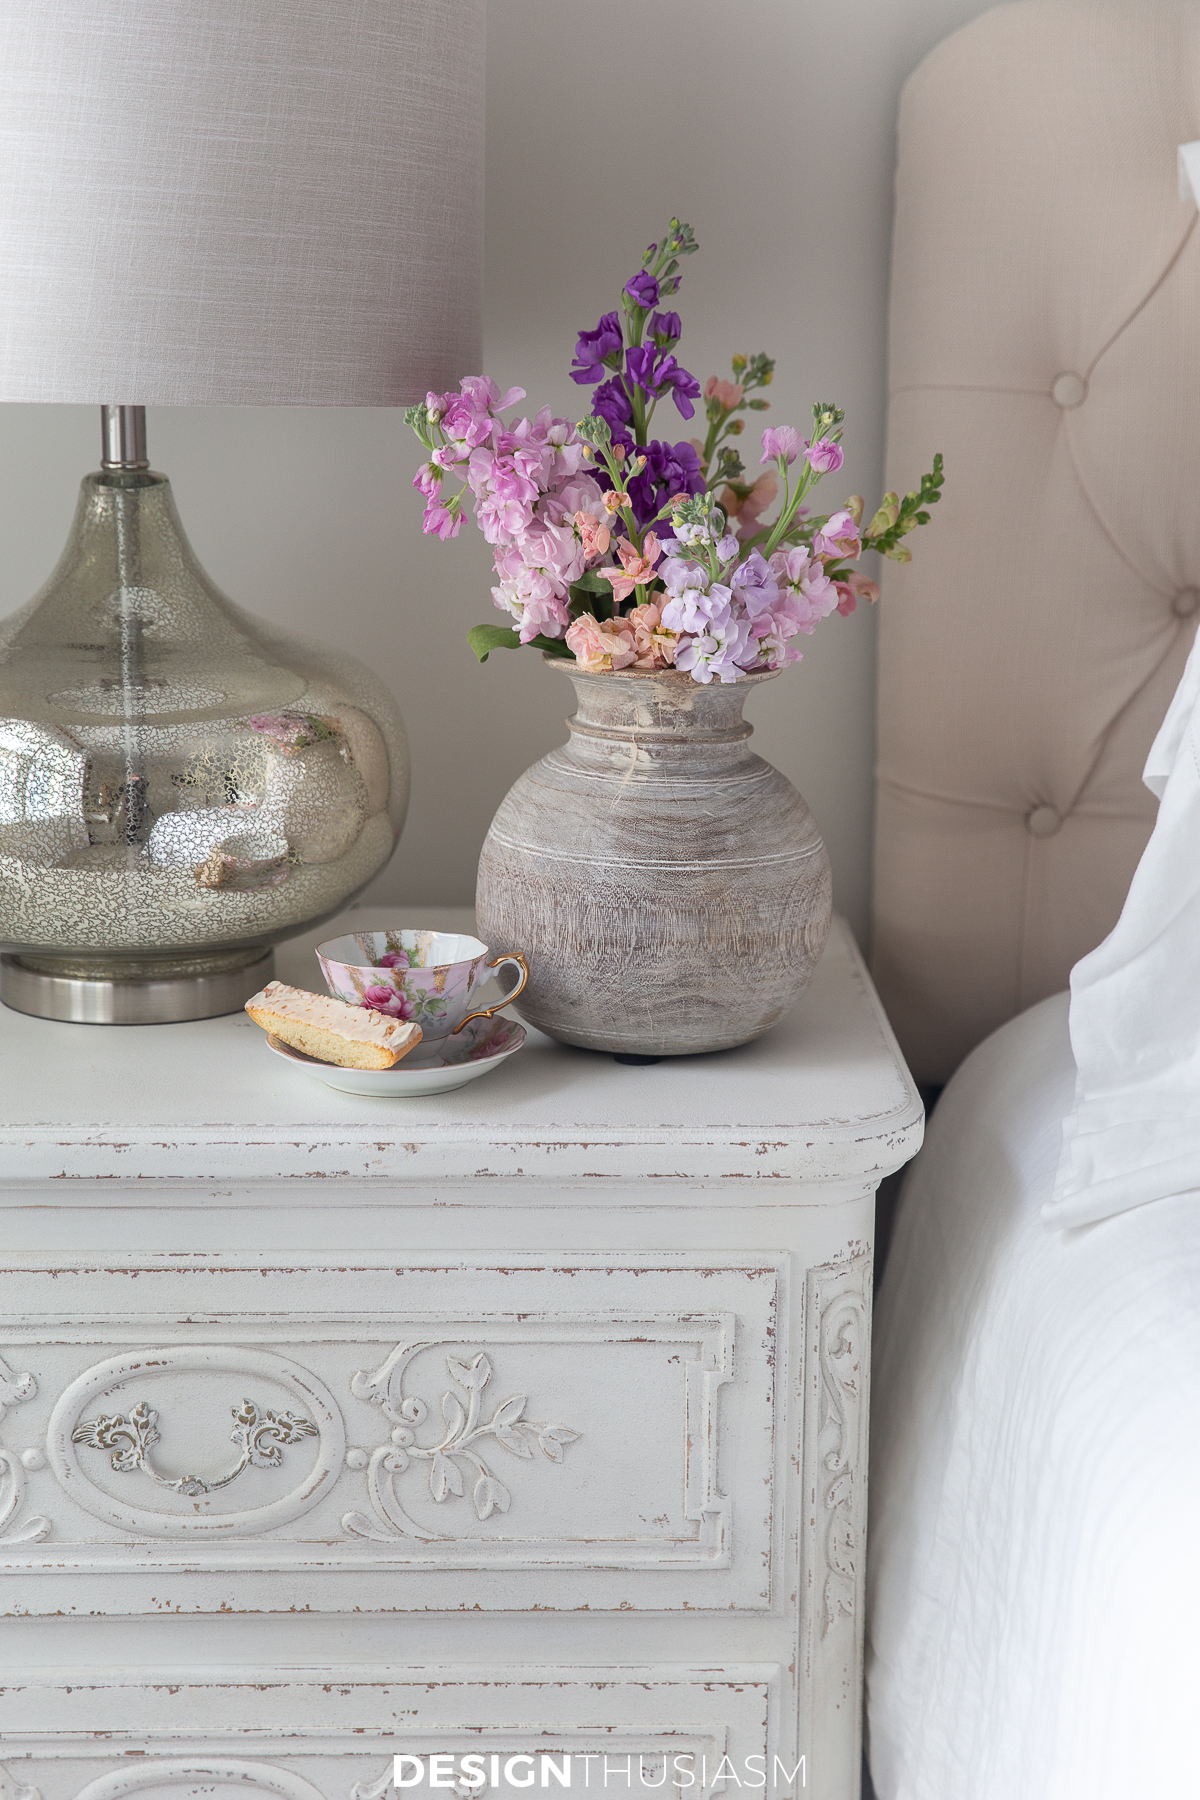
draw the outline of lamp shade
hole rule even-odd
[[[10,402],[369,405],[409,404],[478,367],[482,239],[484,0],[118,0],[0,0],[0,400]]]

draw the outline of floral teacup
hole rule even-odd
[[[529,977],[524,955],[512,951],[489,959],[488,947],[472,936],[423,930],[356,933],[325,942],[316,951],[330,993],[338,999],[420,1025],[424,1040],[433,1041],[459,1032],[473,1018],[489,1018],[521,993]],[[491,1006],[472,1011],[473,999],[495,969],[509,962],[520,972],[514,988]]]

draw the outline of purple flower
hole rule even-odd
[[[608,423],[615,439],[624,441],[628,449],[630,441],[624,429],[632,418],[632,410],[624,383],[618,376],[603,383],[597,390],[593,402],[593,414],[604,418]]]
[[[679,365],[673,355],[666,355],[656,371],[657,393],[660,395],[670,389],[677,409],[683,418],[691,419],[695,413],[691,401],[700,396],[700,384],[694,376]]]
[[[626,353],[626,371],[629,379],[649,394],[653,395],[655,391],[655,367],[657,352],[653,345],[631,347]]]
[[[672,391],[677,409],[685,419],[690,419],[695,411],[690,401],[699,397],[700,387],[696,378],[680,366],[673,354],[660,355],[653,345],[630,348],[626,354],[627,377],[655,399]]]
[[[844,455],[841,445],[835,441],[828,439],[818,439],[815,443],[807,444],[803,453],[805,458],[815,473],[820,474],[839,471],[843,464]]]
[[[575,355],[575,361],[570,371],[573,380],[579,385],[588,385],[600,380],[605,368],[618,366],[623,343],[619,316],[615,311],[602,315],[595,330],[579,332]]]
[[[649,332],[655,344],[661,348],[678,341],[681,336],[681,323],[679,315],[673,312],[654,313],[650,321]]]
[[[626,283],[623,291],[631,298],[638,307],[649,310],[657,304],[660,290],[658,281],[644,269]]]
[[[641,448],[647,459],[644,471],[629,481],[627,486],[636,520],[640,526],[652,520],[668,500],[681,493],[695,494],[703,492],[705,485],[696,449],[688,441],[672,444],[656,440]]]

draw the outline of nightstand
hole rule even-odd
[[[875,1188],[920,1146],[923,1109],[847,928],[836,920],[814,982],[790,1016],[762,1040],[732,1052],[637,1067],[540,1037],[479,1083],[436,1099],[364,1100],[328,1091],[272,1055],[245,1016],[141,1029],[68,1026],[0,1012],[0,1284],[0,1564],[7,1621],[0,1646],[0,1759],[11,1783],[50,1800],[115,1800],[136,1790],[259,1790],[291,1800],[366,1800],[389,1791],[394,1753],[570,1751],[600,1788],[603,1757],[656,1783],[670,1754],[694,1758],[696,1800],[748,1757],[765,1757],[769,1791],[847,1800],[858,1794],[872,1235]],[[316,935],[381,923],[471,929],[465,910],[355,914]],[[316,988],[315,936],[279,952],[280,978]]]

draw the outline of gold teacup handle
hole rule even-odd
[[[515,989],[494,1005],[486,1009],[469,1014],[453,1028],[451,1035],[456,1035],[469,1023],[476,1019],[489,1019],[513,1001],[522,993],[529,979],[529,971],[525,956],[517,951],[500,955],[489,963],[489,968],[496,969],[504,963],[515,963],[520,967],[521,977]]]

